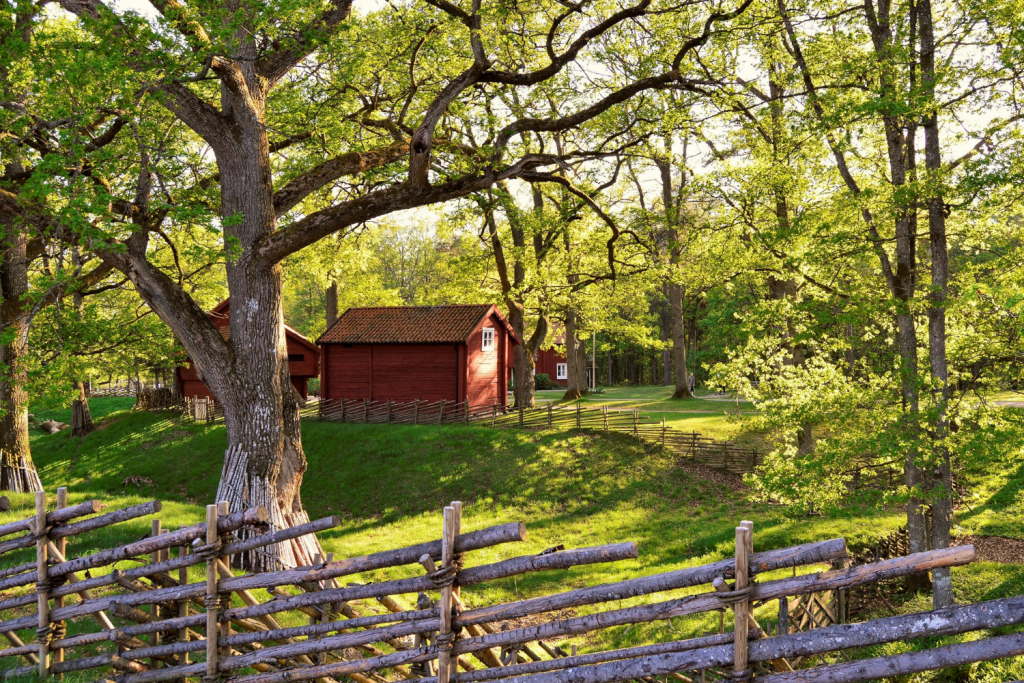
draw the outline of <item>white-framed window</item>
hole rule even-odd
[[[556,363],[556,379],[562,380],[563,379],[567,379],[567,363]]]
[[[494,347],[494,328],[483,328],[482,333],[482,351],[491,351]]]

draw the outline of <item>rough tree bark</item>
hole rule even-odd
[[[928,308],[930,373],[935,384],[934,393],[937,414],[932,429],[933,455],[938,461],[931,472],[929,489],[932,496],[932,546],[937,549],[949,547],[952,512],[952,488],[950,454],[945,442],[948,432],[948,374],[946,350],[946,301],[948,290],[948,252],[946,230],[946,205],[940,193],[927,198],[931,268],[931,285]],[[935,42],[931,0],[920,0],[915,7],[920,34],[920,57],[922,88],[929,107],[922,121],[925,141],[925,165],[934,182],[942,169],[941,142],[935,99]],[[933,569],[933,608],[947,607],[954,602],[949,568]]]
[[[665,157],[655,157],[655,163],[660,173],[665,226],[665,239],[667,243],[670,272],[675,276],[680,272],[682,257],[681,237],[682,215],[682,197],[688,179],[685,167],[688,144],[686,139],[683,140],[683,168],[680,173],[678,192],[674,189],[672,171],[672,152],[673,138],[671,134],[665,134]],[[692,398],[688,379],[685,319],[685,292],[682,284],[671,280],[667,284],[669,299],[669,311],[672,340],[673,373],[675,387],[673,398]]]
[[[922,474],[919,464],[920,404],[919,400],[916,325],[912,311],[916,285],[916,254],[917,220],[916,209],[904,205],[895,207],[895,269],[870,208],[860,211],[867,228],[869,243],[879,259],[887,287],[895,301],[895,317],[900,365],[901,397],[909,444],[904,454],[904,482],[908,489],[907,522],[910,552],[922,552],[928,547],[923,504],[921,496]],[[863,7],[879,66],[876,70],[880,99],[894,103],[902,101],[894,80],[903,49],[894,53],[890,3],[868,1]],[[814,114],[825,127],[824,136],[836,162],[837,169],[848,189],[856,196],[861,195],[861,188],[846,163],[846,156],[833,131],[833,124],[826,122],[826,113],[818,98],[817,90],[783,0],[776,0]],[[890,182],[896,192],[905,186],[915,167],[915,123],[902,121],[903,110],[897,107],[895,112],[881,112],[890,172]],[[910,43],[914,42],[915,22],[911,22]]]
[[[78,394],[72,405],[72,436],[83,437],[95,430],[89,407],[85,381],[77,380],[74,384]],[[76,316],[81,320],[83,313],[84,295],[81,287],[77,287],[73,293],[72,300]],[[83,264],[80,249],[76,244],[72,249],[72,263],[75,268],[76,272],[80,272]]]
[[[18,216],[0,212],[0,286],[0,324],[5,340],[0,346],[0,446],[0,490],[20,492],[37,491],[43,489],[31,457],[28,435],[28,402],[25,386],[27,376],[24,360],[28,342],[28,326],[25,316],[25,296],[28,290],[28,266],[29,260],[27,239]],[[32,41],[32,12],[18,12],[15,17],[12,38],[28,44]],[[0,92],[5,100],[25,103],[27,99],[25,92],[8,92],[8,76],[9,64],[0,65]],[[25,168],[20,157],[7,160],[2,169],[3,177],[8,181],[22,174]]]
[[[665,345],[662,351],[662,384],[666,386],[673,384],[673,369],[672,351],[668,344],[671,334],[671,318],[668,287],[667,283],[662,286],[662,296],[660,316],[660,321],[662,337],[662,341]]]
[[[527,337],[527,311],[526,307],[527,279],[527,269],[525,258],[527,247],[527,234],[524,226],[506,188],[502,186],[505,213],[508,220],[514,258],[510,272],[505,250],[494,215],[494,205],[487,206],[485,211],[486,223],[504,300],[508,313],[507,318],[520,342],[514,348],[514,406],[528,408],[535,406],[535,385],[534,381],[535,363],[534,357],[545,341],[549,327],[548,311],[542,310],[537,317],[533,332]],[[533,254],[538,263],[544,262],[547,252],[547,247],[539,235],[534,235]],[[541,193],[534,187],[533,198],[535,211],[540,212],[543,207]]]
[[[326,327],[330,328],[338,318],[338,285],[337,281],[332,281],[330,285],[325,292],[326,316]]]
[[[565,343],[564,347],[567,367],[567,389],[563,396],[562,401],[574,401],[590,391],[586,383],[586,362],[584,352],[585,344],[578,339],[577,315],[574,310],[570,309],[565,312]]]
[[[11,223],[3,223],[0,227],[3,231],[3,255],[0,261],[0,292],[3,298],[0,308],[0,320],[6,339],[0,346],[0,431],[0,490],[19,492],[40,491],[42,487],[31,456],[28,431],[28,398],[26,390],[27,376],[25,363],[28,341],[28,329],[24,298],[28,290],[28,265],[27,242],[23,230]]]

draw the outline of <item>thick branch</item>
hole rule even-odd
[[[409,149],[408,143],[400,142],[379,149],[362,152],[352,152],[340,155],[324,162],[289,182],[275,193],[273,201],[276,215],[280,216],[292,208],[308,195],[342,176],[355,174],[383,166],[407,154]]]
[[[349,17],[351,6],[351,0],[332,0],[330,8],[324,12],[314,24],[295,32],[296,38],[289,42],[288,46],[277,49],[268,57],[260,61],[259,70],[267,81],[270,88],[290,70],[317,47],[319,36],[328,36]]]

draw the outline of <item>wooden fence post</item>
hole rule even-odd
[[[439,608],[438,655],[438,683],[449,683],[451,672],[451,617],[453,594],[453,586],[449,584],[442,588]],[[454,557],[455,531],[455,508],[451,506],[445,506],[443,516],[443,525],[441,569],[451,567]]]
[[[547,406],[547,420],[548,424],[547,425],[549,429],[552,428],[553,422],[553,409],[550,401]]]
[[[835,610],[837,623],[842,624],[846,622],[846,590],[841,588],[834,592],[836,597]],[[841,559],[836,559],[831,564],[832,570],[840,570],[844,568],[845,562]]]
[[[520,405],[519,408],[519,426],[522,427],[524,422],[524,409],[522,405]]]
[[[363,403],[363,422],[368,424],[368,400],[364,398]]]
[[[67,507],[67,487],[61,487],[57,489],[57,497],[56,508],[61,509]],[[54,542],[62,557],[66,557],[66,550],[67,538],[61,538]],[[63,649],[59,648],[53,651],[53,662],[58,663],[63,661]],[[63,607],[65,603],[64,596],[54,597],[54,609]]]
[[[49,628],[49,602],[47,584],[48,539],[46,513],[46,495],[44,491],[37,491],[35,497],[35,509],[36,513],[34,530],[37,537],[36,546],[37,592],[38,630],[37,634],[38,648],[38,676],[43,679],[49,677],[49,641],[47,633]]]
[[[577,401],[576,408],[576,427],[579,432],[581,429],[581,404]]]
[[[734,630],[734,669],[733,676],[741,678],[748,676],[748,635],[749,629],[748,618],[750,602],[745,600],[734,604],[735,623]],[[749,548],[751,541],[747,541],[750,530],[747,526],[741,525],[735,529],[735,590],[739,591],[748,588],[749,562]]]
[[[465,402],[464,411],[464,422],[467,426],[470,421],[470,407],[468,398]]]
[[[789,632],[789,621],[788,598],[783,597],[779,599],[778,617],[779,623],[778,632],[779,630],[779,635],[787,635]]]
[[[207,562],[207,575],[205,605],[207,618],[206,623],[206,678],[216,678],[218,671],[218,611],[219,597],[217,589],[218,579],[217,564],[219,560],[218,556],[214,555]],[[209,504],[206,509],[206,545],[212,545],[218,542],[218,504]]]
[[[496,403],[492,403],[492,420],[491,424],[492,428],[495,424],[496,420],[497,409],[497,405]]]
[[[446,400],[442,398],[441,402],[438,420],[437,424],[442,424],[445,412],[446,404]]]
[[[638,437],[639,417],[639,410],[634,409],[633,413],[634,421],[633,419],[634,432],[634,436]]]
[[[228,501],[220,501],[218,504],[218,517],[225,517],[229,515],[230,509],[230,505]],[[231,635],[231,621],[219,622],[220,633],[220,637],[224,638]],[[226,567],[230,568],[230,556],[226,555],[220,555],[218,559],[220,564]],[[222,657],[226,657],[230,656],[231,650],[230,646],[223,646],[220,653]],[[223,609],[227,609],[230,605],[222,605]],[[218,574],[220,573],[220,569],[218,569]]]
[[[666,422],[664,416],[662,419],[662,446],[665,447],[666,443],[666,435],[667,437],[666,428]]]
[[[604,429],[606,432],[609,431],[608,410],[608,406],[602,406],[604,425]]]
[[[418,425],[418,405],[419,399],[414,399],[413,404],[414,421],[414,425]]]

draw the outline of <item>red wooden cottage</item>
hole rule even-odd
[[[467,400],[473,405],[507,405],[507,382],[508,350],[518,342],[511,327],[495,306],[483,304],[433,306],[349,308],[318,340],[322,353],[321,398],[326,399],[367,399],[377,401],[446,400],[460,402]]]
[[[535,355],[535,373],[543,373],[548,375],[552,382],[564,387],[568,385],[567,359],[564,354],[564,345],[555,347],[548,349],[541,349]]]
[[[292,383],[303,399],[308,398],[308,380],[318,376],[320,365],[320,350],[313,342],[286,324],[285,329],[290,374]],[[176,368],[176,379],[182,396],[193,398],[211,398],[212,393],[202,380],[192,364],[191,359],[187,359],[185,364]],[[226,340],[230,335],[230,299],[226,299],[208,314]]]

